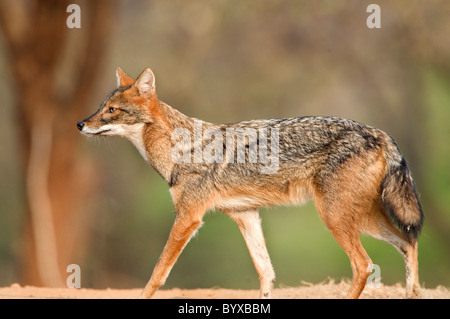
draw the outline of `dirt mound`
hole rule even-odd
[[[129,289],[90,289],[82,288],[78,289],[60,288],[51,288],[27,286],[23,287],[17,284],[13,284],[8,287],[0,288],[0,299],[64,299],[68,298],[79,299],[123,299],[134,298],[138,296],[142,289],[141,288]],[[344,298],[350,286],[348,282],[344,282],[336,283],[332,281],[327,283],[315,284],[304,283],[301,287],[283,287],[274,289],[273,298],[278,299],[335,298]],[[259,294],[259,290],[243,290],[218,288],[204,289],[162,289],[156,292],[154,298],[159,299],[170,299],[174,298],[189,299],[249,299],[258,298]],[[366,287],[361,296],[364,299],[371,299],[390,298],[394,299],[405,298],[405,288],[400,283],[392,286],[381,285],[376,288]],[[439,286],[432,289],[421,288],[421,298],[428,299],[450,299],[450,290],[445,287]]]

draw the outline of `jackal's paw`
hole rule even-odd
[[[260,296],[260,299],[271,299],[271,293],[269,292],[262,292]]]
[[[415,288],[411,291],[413,292],[407,292],[406,297],[408,299],[420,299],[421,297],[420,290],[419,288]]]
[[[147,297],[144,293],[144,291],[142,291],[139,295],[132,298],[130,299],[150,299],[150,297]]]

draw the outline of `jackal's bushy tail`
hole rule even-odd
[[[382,202],[385,211],[396,226],[409,238],[416,239],[422,228],[424,218],[421,206],[417,195],[416,188],[409,169],[394,140],[391,137],[386,152],[386,159],[387,163],[386,174],[381,185],[381,194]]]
[[[404,158],[400,153],[394,140],[391,137],[385,155],[387,163],[386,173],[381,185],[382,203],[385,211],[396,226],[410,239],[416,239],[423,225],[423,221],[424,217],[421,205],[419,201],[414,182],[409,169]]]

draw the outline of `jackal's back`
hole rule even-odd
[[[335,117],[325,117],[307,116],[303,117],[280,119],[247,121],[234,124],[223,125],[220,129],[233,128],[252,128],[257,129],[266,128],[267,130],[276,129],[278,141],[279,174],[285,174],[294,169],[296,173],[292,172],[293,176],[300,174],[305,178],[323,171],[332,172],[339,168],[350,158],[356,156],[363,156],[367,152],[379,149],[388,142],[388,135],[381,130],[347,119]],[[252,165],[229,165],[227,169],[252,169]],[[272,134],[267,135],[268,153],[274,146]]]

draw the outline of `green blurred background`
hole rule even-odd
[[[175,218],[168,186],[146,163],[130,143],[117,137],[88,139],[80,135],[74,124],[95,111],[106,96],[116,86],[115,71],[118,66],[135,78],[147,66],[155,72],[158,97],[188,115],[208,121],[222,123],[261,118],[278,118],[308,115],[331,115],[349,118],[383,129],[395,138],[413,173],[426,218],[419,244],[419,278],[424,287],[450,286],[450,1],[274,1],[71,1],[81,6],[81,29],[67,29],[65,23],[67,3],[63,2],[62,22],[47,30],[58,41],[58,28],[64,28],[62,46],[54,58],[52,95],[63,96],[55,106],[55,139],[60,129],[72,143],[70,156],[83,174],[84,196],[76,200],[76,212],[63,218],[67,232],[78,234],[72,242],[57,237],[62,277],[66,278],[65,265],[75,263],[81,266],[82,287],[103,288],[143,287],[149,278]],[[19,51],[15,51],[8,28],[15,25],[20,10],[29,14],[52,1],[21,1],[5,0],[3,4],[0,44],[0,146],[0,287],[14,283],[48,285],[36,276],[30,222],[25,141],[21,127],[27,124],[19,111],[27,86],[16,79],[21,67],[15,65]],[[302,207],[261,209],[263,229],[277,277],[276,286],[296,286],[304,282],[318,283],[329,279],[352,278],[348,258],[323,225],[312,202]],[[203,226],[187,246],[170,274],[165,287],[195,288],[200,287],[259,288],[259,281],[242,237],[236,225],[219,211],[206,214]],[[363,236],[363,244],[374,263],[380,265],[383,284],[404,283],[405,274],[403,260],[393,247]],[[79,91],[92,91],[82,104],[71,103],[70,94],[77,74],[87,69],[95,70],[95,79]],[[374,2],[381,6],[381,29],[368,29],[366,7]],[[92,65],[83,64],[81,50],[100,56]],[[101,35],[86,47],[91,29],[101,22]],[[34,42],[44,56],[54,51]],[[103,10],[104,17],[90,18],[93,10]],[[52,168],[66,154],[53,156]],[[34,29],[40,29],[44,19],[34,23]],[[64,115],[78,110],[77,118]]]

